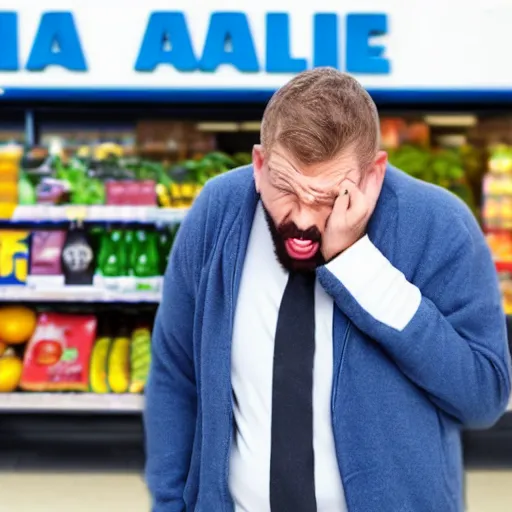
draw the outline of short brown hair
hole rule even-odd
[[[370,164],[379,149],[380,141],[380,128],[378,112],[375,103],[359,82],[349,75],[332,68],[325,67],[312,69],[299,74],[281,88],[273,95],[264,112],[261,128],[261,142],[265,151],[270,151],[275,143],[279,143],[305,165],[326,161],[335,157],[344,150],[353,147],[357,153],[362,169]]]

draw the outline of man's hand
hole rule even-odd
[[[351,246],[364,236],[369,219],[375,209],[381,186],[377,181],[376,176],[369,175],[364,192],[360,190],[356,184],[348,179],[344,180],[341,186],[341,192],[336,200],[331,214],[328,219],[322,242],[321,252],[327,262]]]

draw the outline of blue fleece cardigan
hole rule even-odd
[[[326,267],[318,268],[318,280],[335,301],[333,324],[334,354],[332,414],[337,456],[349,512],[459,512],[463,510],[463,480],[460,435],[461,427],[487,427],[495,423],[505,410],[510,391],[510,358],[507,347],[505,322],[495,269],[483,235],[469,210],[457,198],[439,188],[413,179],[389,166],[380,198],[368,227],[369,238],[388,260],[419,288],[422,296],[418,311],[401,332],[380,323],[364,310]],[[163,297],[154,327],[151,371],[147,386],[144,416],[147,454],[146,477],[153,501],[152,512],[226,512],[234,510],[228,487],[229,456],[233,432],[232,391],[230,379],[232,325],[243,264],[257,200],[251,167],[242,168],[210,181],[195,202],[177,235],[166,274]]]

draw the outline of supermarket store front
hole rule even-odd
[[[48,7],[32,0],[17,0],[0,12],[0,142],[21,144],[38,152],[26,153],[15,192],[19,204],[1,222],[2,235],[18,230],[28,270],[20,275],[0,274],[0,299],[6,304],[31,310],[39,322],[70,323],[72,315],[86,316],[98,327],[87,345],[79,348],[87,362],[107,338],[122,348],[129,342],[140,344],[143,361],[152,319],[160,297],[159,280],[167,262],[149,255],[171,246],[175,228],[194,195],[183,193],[178,172],[195,162],[193,177],[185,180],[190,188],[203,182],[201,162],[211,170],[213,154],[230,157],[219,164],[219,172],[245,161],[259,135],[259,119],[272,92],[296,73],[313,66],[333,66],[353,74],[367,87],[381,110],[383,142],[391,161],[412,175],[451,189],[470,205],[486,230],[502,276],[505,306],[508,311],[512,254],[510,186],[512,171],[512,69],[504,63],[512,14],[493,3],[432,0],[403,5],[395,0],[343,3],[325,0],[307,6],[289,2],[202,2],[200,8],[179,0],[170,6],[158,0],[122,5],[112,0],[87,5],[77,1],[54,1]],[[53,447],[79,444],[82,455],[98,445],[108,465],[121,453],[124,467],[139,468],[142,460],[141,381],[129,374],[96,380],[85,370],[78,385],[51,386],[46,376],[23,374],[19,387],[0,395],[1,446],[31,451],[45,444],[53,461],[59,460]],[[122,168],[129,174],[108,174],[108,184],[83,179],[88,194],[79,194],[76,187],[49,200],[46,186],[56,178],[70,181],[83,157],[103,143],[115,143],[124,158],[136,160],[137,170]],[[512,419],[509,413],[494,431],[466,434],[467,459],[469,463],[512,464]],[[131,196],[146,197],[142,204],[119,202],[116,182],[159,180],[163,174],[170,191],[165,197],[137,192]],[[95,259],[76,280],[59,256],[77,245],[77,232]],[[114,314],[118,318],[137,317],[128,329],[103,321]],[[120,248],[130,237],[136,250],[129,260],[122,261]],[[31,339],[25,335],[14,350],[22,361]],[[59,257],[50,261],[40,256],[46,247]]]

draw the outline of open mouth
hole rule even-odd
[[[292,258],[298,260],[306,260],[314,257],[317,252],[319,248],[319,243],[311,240],[305,239],[293,238],[289,238],[285,240],[285,245],[288,255]]]

